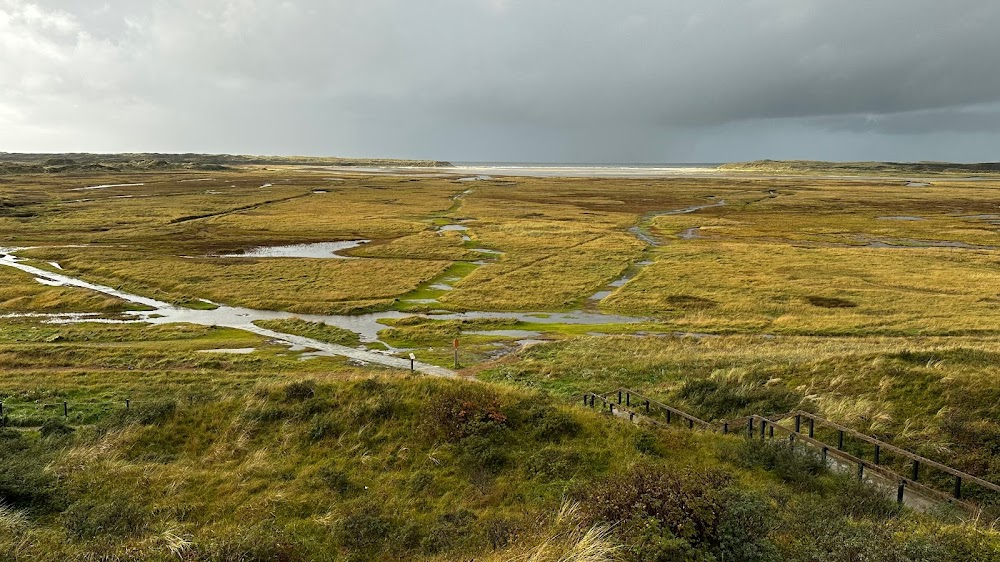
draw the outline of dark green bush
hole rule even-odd
[[[333,463],[322,468],[319,472],[319,477],[327,487],[343,496],[348,496],[354,494],[362,488],[349,479],[348,473],[340,469]]]
[[[18,431],[7,429],[0,429],[0,502],[19,508],[30,509],[37,512],[47,512],[61,509],[63,505],[61,491],[55,476],[45,469],[53,458],[54,450],[43,442],[27,438]]]
[[[811,490],[821,486],[816,477],[827,472],[827,468],[817,453],[811,449],[803,446],[794,446],[785,440],[768,440],[746,439],[726,455],[729,461],[743,468],[761,468],[773,472],[786,482],[800,489]]]
[[[610,523],[619,523],[638,517],[643,520],[650,518],[655,519],[664,530],[695,545],[712,540],[715,536],[725,504],[726,497],[723,490],[733,480],[729,474],[716,470],[698,471],[687,469],[668,472],[662,469],[644,466],[639,466],[624,474],[610,477],[589,488],[585,501],[586,508],[594,520]]]
[[[137,535],[146,529],[148,515],[142,506],[133,498],[119,498],[106,503],[91,499],[84,499],[71,504],[63,514],[63,523],[70,535],[78,539],[88,539],[105,535],[120,537]]]
[[[420,543],[421,549],[430,555],[455,549],[470,538],[472,527],[477,518],[475,514],[468,510],[464,510],[448,513],[440,516],[428,531]]]
[[[411,494],[415,495],[424,491],[432,483],[434,478],[431,473],[424,471],[419,471],[412,474],[408,481],[408,487]]]
[[[566,451],[551,447],[547,447],[538,451],[529,458],[525,464],[525,469],[528,476],[534,478],[539,478],[544,481],[562,480],[571,478],[578,469],[582,463],[582,456],[577,451]]]
[[[637,451],[643,454],[658,457],[664,456],[664,449],[659,442],[656,436],[649,432],[642,432],[635,437],[635,446]]]
[[[495,550],[504,548],[515,542],[521,534],[521,527],[518,522],[510,518],[499,516],[490,516],[481,521],[481,525],[484,530],[485,535],[491,546]]]
[[[902,511],[901,506],[883,490],[868,483],[858,481],[855,477],[846,475],[839,475],[834,500],[839,512],[850,517],[880,520],[897,517]]]
[[[174,415],[177,409],[177,402],[173,400],[145,400],[132,403],[129,408],[116,410],[98,424],[98,428],[106,430],[123,426],[132,423],[144,425],[159,425]]]
[[[698,561],[737,560],[751,562],[779,561],[777,548],[767,538],[776,515],[768,502],[758,496],[731,488],[732,476],[717,470],[697,470],[685,469],[668,472],[661,468],[640,466],[622,475],[606,479],[589,488],[584,503],[593,521],[615,524],[618,536],[624,545],[629,561]]]
[[[65,424],[61,420],[55,419],[47,419],[42,425],[39,430],[40,434],[44,437],[64,437],[72,434],[75,430],[71,427]]]
[[[433,436],[452,442],[456,442],[473,435],[483,436],[507,426],[507,417],[501,409],[499,397],[496,392],[485,385],[475,385],[464,384],[449,386],[431,397],[427,412],[430,430]]]
[[[348,515],[339,522],[337,528],[337,535],[342,545],[349,549],[361,552],[374,554],[375,551],[380,550],[385,546],[386,542],[395,529],[395,525],[393,521],[369,509],[361,509]]]
[[[285,386],[285,397],[286,401],[300,401],[309,399],[315,396],[315,381],[296,381]]]
[[[508,444],[503,433],[495,433],[487,436],[473,435],[465,438],[459,446],[460,458],[461,462],[466,469],[479,476],[491,476],[495,475],[505,468],[509,461]]]
[[[801,395],[783,386],[768,386],[762,381],[743,383],[728,381],[721,382],[713,379],[691,379],[686,381],[677,392],[677,397],[694,407],[703,419],[724,419],[754,414],[767,415],[789,412],[798,406],[802,399]]]

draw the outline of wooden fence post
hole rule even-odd
[[[880,463],[880,455],[881,449],[880,445],[876,444],[875,446],[874,459],[874,463],[877,465],[881,464]]]
[[[838,442],[837,449],[839,450],[843,450],[844,435],[844,431],[840,430],[838,436]]]
[[[797,415],[795,416],[795,420],[794,429],[795,433],[799,433],[801,428],[801,415]]]
[[[918,482],[920,462],[914,458],[912,468],[912,474],[911,481]]]
[[[747,433],[748,437],[748,438],[752,438],[754,434],[754,422],[753,417],[750,417],[748,421]]]
[[[808,436],[811,438],[815,437],[814,436],[814,423],[815,419],[809,418],[809,431]]]
[[[954,497],[957,499],[961,499],[962,495],[962,479],[960,476],[956,476],[955,478]]]
[[[905,480],[900,480],[897,489],[897,503],[901,504],[904,502],[905,484]]]

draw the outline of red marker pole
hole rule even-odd
[[[459,355],[458,357],[459,349],[459,341],[456,337],[453,342],[454,352],[454,368],[459,369]]]

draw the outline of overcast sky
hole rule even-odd
[[[375,156],[470,160],[593,162],[715,162],[767,158],[783,159],[1000,161],[1000,1],[983,0],[285,0],[0,0],[0,151],[138,151]]]

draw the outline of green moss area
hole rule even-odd
[[[36,432],[0,430],[0,494],[6,503],[0,514],[0,549],[24,560],[334,560],[465,559],[612,560],[848,560],[853,556],[882,561],[888,552],[914,553],[908,560],[995,560],[998,535],[937,516],[919,515],[901,510],[873,490],[825,472],[816,460],[777,446],[683,430],[651,430],[569,405],[544,394],[473,382],[420,378],[365,377],[333,382],[298,377],[206,400],[180,401],[164,398],[105,416],[92,426],[75,428],[51,421]]]

